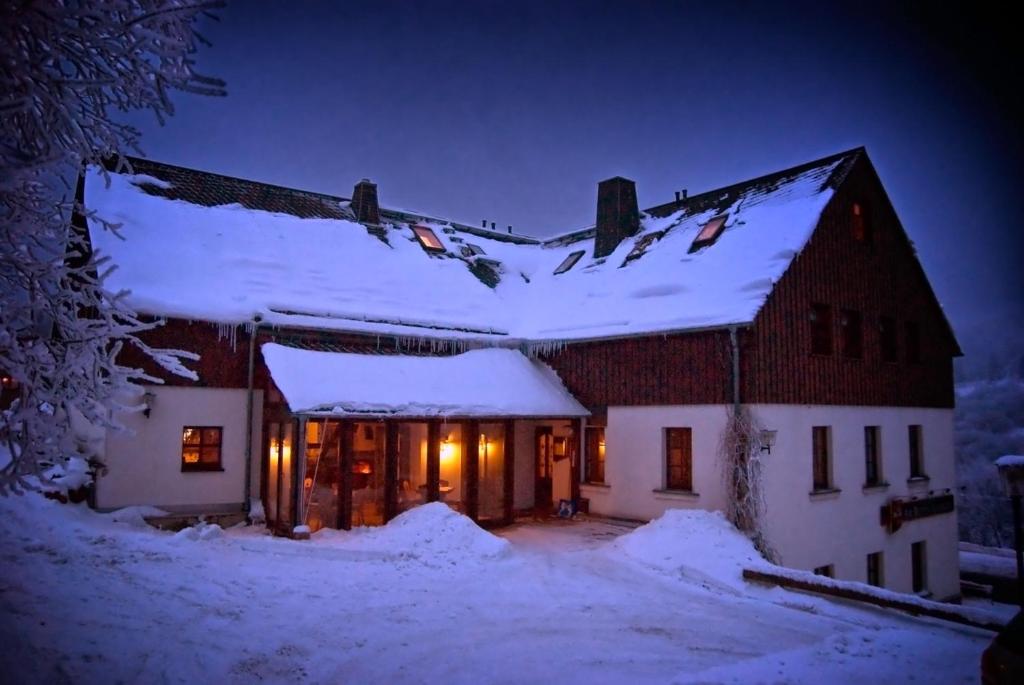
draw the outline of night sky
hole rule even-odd
[[[1012,43],[1011,22],[996,9],[943,9],[863,2],[802,4],[746,3],[425,3],[258,2],[237,0],[200,28],[214,44],[197,55],[200,71],[226,79],[229,95],[222,100],[176,95],[177,115],[162,129],[148,117],[132,117],[144,129],[143,148],[154,159],[268,182],[346,196],[362,176],[378,182],[382,205],[425,211],[475,225],[485,218],[529,235],[546,236],[594,223],[597,181],[616,174],[635,179],[642,208],[667,201],[683,187],[693,194],[861,145],[867,149],[960,337],[1008,325],[1020,330],[1024,315],[1021,154],[1021,49]]]

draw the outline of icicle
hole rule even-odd
[[[218,341],[227,339],[233,352],[237,352],[237,333],[239,328],[238,324],[217,323]]]

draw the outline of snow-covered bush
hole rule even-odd
[[[114,119],[111,113],[147,108],[161,120],[174,111],[168,94],[175,90],[206,94],[223,94],[223,83],[197,74],[192,57],[202,39],[193,28],[198,17],[223,2],[185,2],[181,0],[111,0],[101,3],[27,1],[0,4],[0,340],[0,372],[12,379],[14,397],[0,414],[0,438],[12,458],[0,468],[0,494],[31,486],[30,476],[42,477],[45,468],[65,464],[72,422],[79,418],[92,425],[112,426],[114,412],[123,408],[117,398],[128,382],[143,380],[155,381],[140,370],[118,365],[117,354],[126,346],[138,348],[170,372],[190,376],[182,362],[196,357],[182,351],[151,349],[138,336],[161,322],[143,321],[123,303],[123,293],[109,292],[103,285],[111,267],[102,256],[91,252],[83,227],[86,220],[116,232],[117,226],[89,213],[76,200],[77,177],[86,164],[125,163],[122,153],[138,149],[139,131]]]

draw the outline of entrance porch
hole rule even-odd
[[[580,455],[578,436],[588,412],[564,388],[550,369],[510,349],[477,350],[449,357],[418,357],[321,352],[266,344],[262,350],[273,384],[264,416],[263,499],[269,527],[280,534],[383,524],[409,509],[430,502],[443,502],[483,526],[511,524],[517,511],[531,509],[549,514],[561,499],[578,498]]]

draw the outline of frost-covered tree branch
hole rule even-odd
[[[0,465],[0,495],[30,487],[36,478],[83,450],[71,428],[74,421],[97,427],[116,427],[115,412],[132,408],[124,405],[128,384],[138,381],[160,382],[140,370],[119,365],[116,357],[127,347],[137,348],[168,372],[193,378],[183,362],[197,357],[184,351],[153,349],[139,336],[162,322],[144,321],[123,302],[125,293],[108,291],[104,284],[112,267],[90,249],[84,222],[102,230],[118,230],[116,225],[90,213],[75,200],[76,179],[89,165],[102,169],[104,163],[127,164],[122,154],[138,149],[140,131],[115,119],[128,110],[150,110],[161,122],[175,111],[169,95],[174,91],[211,95],[224,95],[224,82],[196,73],[193,55],[205,39],[195,31],[196,20],[224,3],[175,0],[110,0],[100,3],[48,0],[0,0],[0,370],[8,379],[10,406],[0,406],[0,451],[10,453],[12,459]]]

